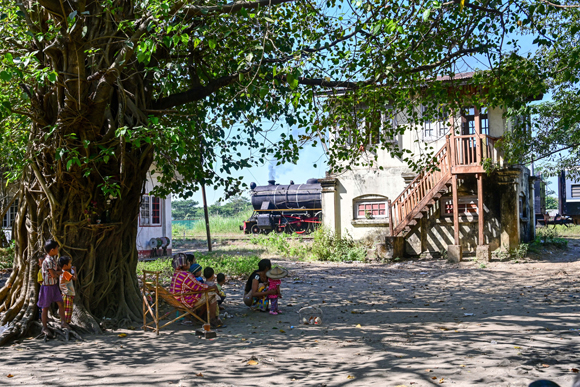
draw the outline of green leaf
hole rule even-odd
[[[427,21],[429,19],[431,11],[431,9],[428,9],[424,11],[423,16],[423,21]]]
[[[0,74],[0,79],[7,82],[11,80],[12,78],[12,74],[6,71],[1,71]]]
[[[293,74],[288,74],[287,77],[287,81],[289,85],[292,90],[296,89],[298,87],[299,81]]]
[[[48,81],[49,80],[52,84],[53,83],[55,82],[57,78],[57,73],[53,71],[47,74]]]
[[[241,11],[239,12],[242,16],[247,18],[248,16],[247,10],[243,7],[239,10]]]
[[[71,167],[73,162],[73,159],[69,159],[67,162],[66,167],[67,170],[70,170]]]
[[[264,86],[260,89],[259,94],[260,94],[260,98],[264,98],[268,93],[269,92],[269,88],[266,86]]]
[[[212,50],[215,49],[217,42],[213,39],[209,39],[208,41],[208,45]]]

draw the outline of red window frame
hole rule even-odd
[[[140,208],[139,217],[139,227],[160,227],[162,222],[162,215],[161,209],[163,201],[159,198],[151,195],[143,195]]]
[[[151,204],[151,223],[152,225],[156,225],[161,224],[161,203],[160,198],[156,197],[152,197]]]
[[[387,217],[386,208],[386,202],[376,202],[363,202],[357,203],[357,218],[360,219],[366,218],[367,210],[371,215],[373,217]]]

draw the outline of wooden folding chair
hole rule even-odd
[[[204,324],[210,324],[209,294],[213,290],[207,289],[199,291],[183,293],[173,294],[159,284],[159,278],[160,272],[148,271],[144,270],[142,280],[143,312],[143,330],[151,329],[159,335],[160,330],[189,314],[200,321]],[[185,296],[195,294],[206,294],[206,303],[205,301],[207,321],[205,321],[197,315],[194,311],[202,307],[203,303],[191,309],[179,301],[174,297],[179,296]],[[162,299],[170,306],[174,309],[159,318],[159,304]],[[160,326],[160,321],[168,316],[177,310],[178,317]],[[153,321],[147,323],[147,315],[151,315]]]

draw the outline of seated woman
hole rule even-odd
[[[268,278],[266,274],[271,268],[271,261],[268,259],[262,259],[258,264],[258,269],[251,274],[246,284],[244,295],[244,304],[254,309],[259,310],[264,312],[268,310],[269,306],[269,300],[267,296],[276,293],[276,290],[266,290],[268,287]]]
[[[222,326],[222,321],[216,316],[217,304],[217,287],[205,285],[198,282],[192,273],[188,272],[190,264],[185,255],[175,257],[172,264],[175,271],[172,278],[169,291],[173,294],[176,294],[175,298],[189,308],[193,308],[206,303],[206,294],[177,295],[177,294],[198,291],[206,289],[215,289],[216,293],[210,293],[207,295],[209,298],[210,324],[214,328]],[[205,307],[201,310],[205,313]]]

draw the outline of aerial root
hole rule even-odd
[[[51,339],[55,337],[62,341],[68,342],[71,336],[77,341],[84,341],[84,339],[76,332],[74,327],[71,326],[71,329],[66,328],[62,328],[52,325],[49,323],[47,327],[50,334],[48,334],[43,330],[35,339],[42,339],[46,342]],[[38,326],[42,329],[42,325],[38,320],[33,323]]]

